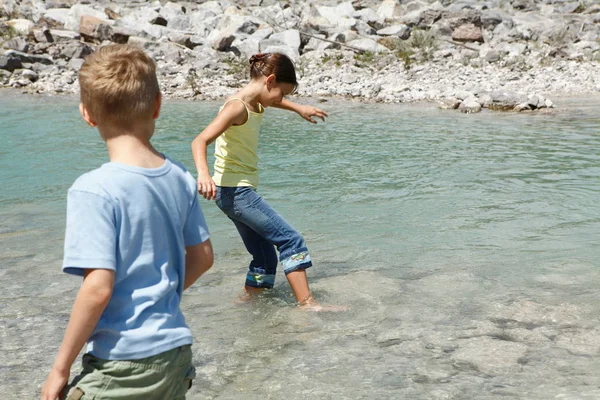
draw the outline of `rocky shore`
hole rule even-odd
[[[477,112],[483,108],[524,111],[553,106],[547,96],[600,92],[600,4],[595,0],[566,1],[562,0],[432,0],[279,1],[267,0],[170,2],[146,1],[4,0],[0,5],[0,86],[17,88],[32,93],[77,93],[77,72],[86,57],[98,46],[113,42],[140,45],[156,59],[163,92],[167,97],[193,99],[217,99],[227,95],[248,81],[247,59],[256,52],[284,52],[295,60],[300,78],[299,96],[339,97],[378,102],[438,101],[444,108],[459,108],[465,112]]]

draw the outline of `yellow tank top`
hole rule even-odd
[[[245,102],[239,98],[231,98],[219,109],[219,113],[227,103],[234,100],[242,101],[248,113],[248,119],[243,125],[235,126],[231,126],[215,140],[215,153],[214,174],[213,179],[216,185],[221,186],[230,187],[249,186],[257,188],[259,182],[258,171],[258,163],[259,159],[257,153],[259,135],[264,109],[259,102],[259,113],[250,110]]]

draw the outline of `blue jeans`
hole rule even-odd
[[[275,247],[279,252],[279,257],[286,275],[294,271],[312,266],[309,253],[302,236],[262,199],[253,187],[217,187],[216,204],[233,222],[240,234],[246,248],[253,258],[249,265],[249,269],[246,279],[246,285],[261,288],[273,288],[278,261]]]

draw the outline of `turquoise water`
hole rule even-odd
[[[282,274],[274,290],[249,306],[234,305],[249,260],[233,226],[210,201],[202,201],[216,251],[216,265],[186,295],[182,306],[195,336],[194,358],[198,376],[189,399],[316,398],[505,399],[600,399],[599,241],[600,237],[600,98],[564,99],[555,112],[540,114],[485,113],[470,115],[438,110],[434,105],[374,105],[334,102],[320,104],[331,115],[327,122],[312,126],[293,114],[267,109],[261,142],[261,194],[305,236],[316,266],[308,272],[312,289],[324,303],[349,305],[351,311],[335,314],[305,314],[294,307],[291,292]],[[0,90],[0,283],[0,360],[0,398],[35,398],[59,346],[79,280],[60,274],[66,191],[76,177],[108,160],[100,137],[80,119],[74,98],[26,97]],[[193,168],[188,144],[216,113],[220,103],[166,102],[156,128],[155,147]]]

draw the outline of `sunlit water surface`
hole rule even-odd
[[[348,312],[313,314],[298,310],[282,273],[274,290],[248,305],[232,304],[243,285],[248,256],[231,222],[210,202],[202,201],[216,251],[216,264],[184,297],[182,307],[195,338],[193,353],[198,375],[188,399],[600,399],[599,239],[600,235],[600,98],[564,100],[554,114],[481,113],[474,116],[439,110],[433,105],[369,105],[331,102],[320,104],[331,114],[327,122],[312,126],[293,114],[267,109],[260,145],[261,194],[306,237],[315,265],[308,273],[315,296],[324,303],[349,306]],[[0,332],[0,399],[36,398],[56,354],[80,280],[60,273],[67,187],[80,175],[108,159],[99,135],[80,120],[74,99],[24,96],[0,91]],[[217,112],[219,103],[165,103],[154,142],[158,149],[192,167],[189,143]]]

